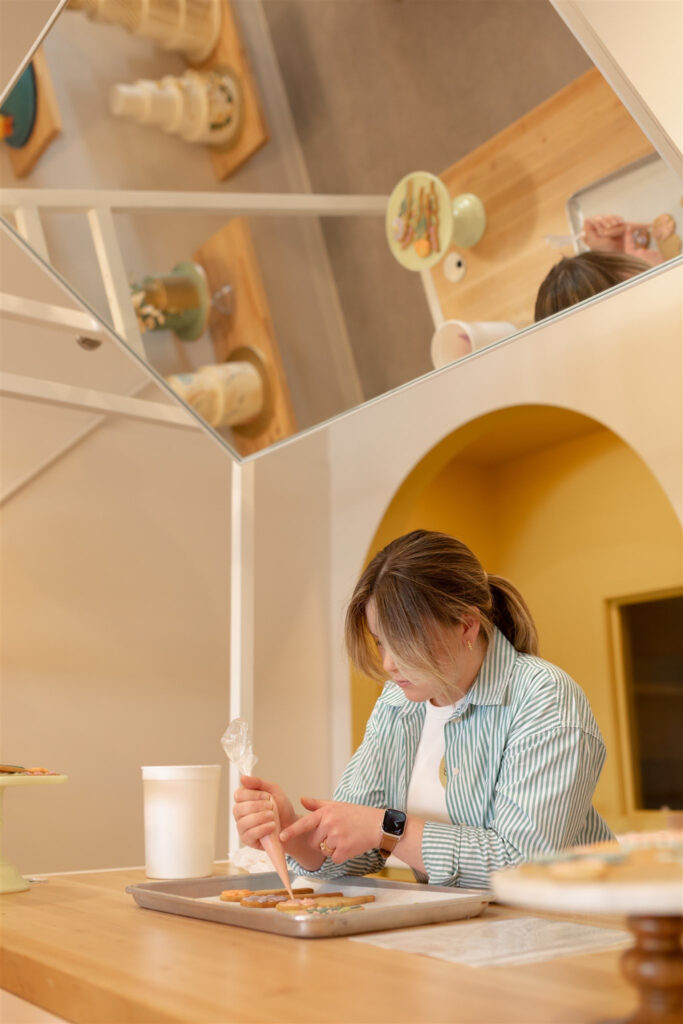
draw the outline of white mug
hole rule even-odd
[[[212,874],[214,857],[221,765],[216,765],[142,766],[146,873],[148,877],[165,879],[170,878],[203,877]]]
[[[516,333],[518,328],[513,323],[501,322],[467,322],[456,320],[445,320],[434,332],[431,343],[431,357],[434,368],[438,368],[454,361],[476,350]]]

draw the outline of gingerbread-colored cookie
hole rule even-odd
[[[276,907],[282,902],[289,900],[289,895],[285,890],[280,893],[266,894],[253,893],[240,901],[240,906],[255,909],[264,909]],[[305,900],[316,903],[321,897],[315,895],[313,889],[298,889],[294,891],[296,898],[295,902]],[[344,894],[339,892],[325,895],[340,897]]]
[[[315,898],[307,898],[282,901],[275,908],[280,911],[292,913],[311,910],[317,908],[337,909],[356,906],[374,901],[376,897],[372,894],[352,897],[346,897],[327,893]]]
[[[258,896],[284,895],[288,897],[289,895],[286,889],[281,888],[277,889],[265,889],[261,890],[245,889],[231,889],[225,890],[220,893],[220,900],[227,902],[240,902],[246,898]],[[301,895],[311,894],[315,891],[311,888],[301,888],[293,891]]]
[[[258,895],[250,895],[244,898],[240,902],[240,906],[253,909],[262,909],[273,908],[279,903],[289,899],[289,895],[286,892],[282,894]]]
[[[253,890],[245,889],[232,889],[228,890],[225,890],[220,893],[220,900],[227,902],[238,902],[248,896],[253,894]]]

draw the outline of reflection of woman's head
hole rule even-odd
[[[564,257],[552,268],[540,286],[535,304],[535,318],[536,322],[614,286],[650,268],[649,264],[643,259],[622,253],[595,250],[581,253],[572,257]]]

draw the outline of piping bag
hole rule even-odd
[[[229,760],[236,765],[241,774],[251,775],[258,758],[254,755],[249,733],[248,723],[244,719],[236,718],[231,721],[221,740],[221,745]],[[283,847],[279,837],[281,828],[277,806],[271,796],[271,805],[274,812],[275,828],[274,832],[262,837],[260,841],[289,895],[293,899],[293,894]]]

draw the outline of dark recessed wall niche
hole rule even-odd
[[[677,594],[622,605],[620,610],[624,651],[625,681],[630,712],[630,726],[635,800],[640,809],[655,810],[665,807],[675,810],[683,809],[683,595]]]

